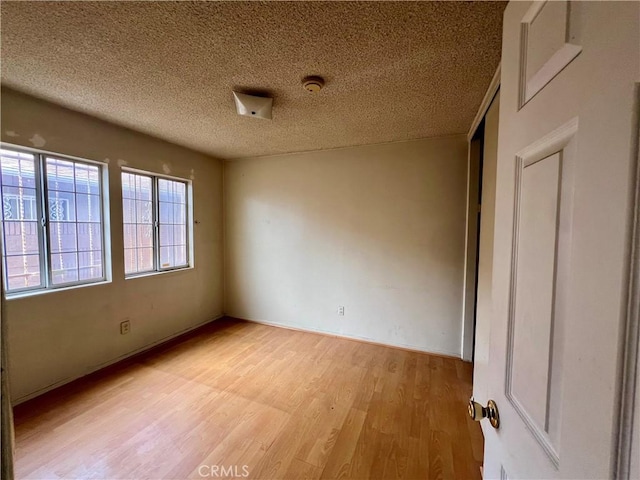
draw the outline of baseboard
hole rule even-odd
[[[211,319],[175,333],[108,361],[91,367],[80,374],[63,379],[16,399],[12,400],[12,405],[16,406],[64,385],[136,356],[147,352],[164,344],[215,321],[226,317],[243,321],[280,328],[338,338],[375,345],[430,355],[448,358],[460,359],[460,355],[456,353],[428,350],[409,345],[378,342],[369,338],[340,334],[326,331],[283,324],[261,320],[250,319],[222,314]]]
[[[385,343],[364,337],[340,334],[316,329],[294,326],[261,320],[250,319],[228,315],[229,318],[265,325],[297,331],[344,339],[381,346],[399,349],[407,351],[426,354],[436,356],[456,359],[460,360],[460,354],[451,352],[427,350],[414,346],[402,344]]]
[[[16,406],[64,385],[94,373],[140,354],[145,353],[159,346],[215,321],[225,317],[226,315],[222,314],[213,318],[175,333],[120,356],[103,363],[91,367],[79,375],[68,377],[16,399],[12,400],[12,406]]]

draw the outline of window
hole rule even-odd
[[[122,177],[123,212],[125,260],[125,275],[129,276],[157,271],[163,271],[189,267],[188,238],[187,221],[188,215],[187,192],[188,182],[161,177],[150,174],[124,171]]]
[[[28,290],[45,289],[105,280],[104,230],[103,225],[102,165],[45,153],[19,150],[2,146],[0,152],[3,240],[4,279],[7,294]]]

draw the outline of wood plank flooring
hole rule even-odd
[[[224,318],[202,328],[191,335],[77,381],[15,408],[16,440],[16,471],[18,479],[164,479],[233,478],[270,479],[480,479],[483,443],[479,425],[467,419],[466,404],[471,393],[472,366],[456,359],[417,353],[360,342]]]

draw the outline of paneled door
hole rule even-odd
[[[640,70],[640,2],[581,2],[551,1],[547,2],[511,2],[505,10],[497,161],[492,290],[491,338],[488,363],[487,398],[475,398],[485,406],[490,398],[496,402],[500,423],[496,430],[484,419],[485,447],[484,478],[516,479],[609,478],[616,472],[620,378],[629,286],[629,267],[638,137],[636,89]]]

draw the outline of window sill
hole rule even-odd
[[[5,297],[7,301],[17,300],[19,299],[53,293],[62,292],[83,288],[109,284],[113,282],[110,280],[101,280],[103,281],[66,286],[65,287],[31,290],[13,293],[5,293]]]
[[[131,280],[143,278],[152,277],[170,274],[185,273],[194,269],[194,266],[187,266],[189,267],[184,267],[168,270],[147,272],[125,276],[125,280]]]

